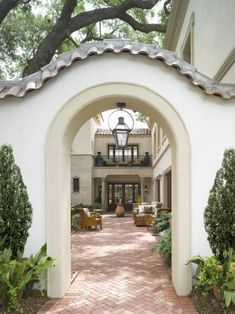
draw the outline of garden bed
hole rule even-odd
[[[207,297],[203,296],[202,292],[198,289],[193,289],[193,290],[189,297],[190,297],[196,308],[199,314],[235,314],[235,306],[231,306],[227,308],[225,306],[223,302],[221,302],[217,301],[215,297],[211,294],[210,293]]]
[[[40,290],[33,290],[31,295],[26,299],[22,299],[22,300],[20,303],[22,307],[23,311],[23,313],[28,314],[33,314],[37,313],[40,309],[49,299],[46,294],[46,292],[45,291],[43,295]],[[6,312],[5,313],[3,309],[0,305],[0,314],[5,314]],[[15,312],[11,314],[14,314],[18,312]]]

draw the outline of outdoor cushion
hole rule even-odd
[[[88,208],[85,208],[83,209],[87,216],[90,217],[91,217],[91,214]]]
[[[157,205],[155,204],[150,205],[152,206],[152,212],[156,214],[157,212]]]
[[[144,212],[144,206],[143,205],[139,205],[139,212],[138,210],[139,214],[145,213]]]
[[[157,208],[162,208],[163,207],[163,203],[157,201],[153,201],[152,200],[151,205],[156,205]]]
[[[151,214],[153,212],[152,207],[152,205],[148,205],[146,206],[145,204],[144,209],[144,213],[147,214]]]

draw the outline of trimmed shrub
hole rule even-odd
[[[221,168],[217,171],[213,186],[210,192],[207,206],[204,215],[205,228],[208,235],[208,240],[213,253],[222,263],[225,259],[224,256],[224,252],[229,251],[229,249],[235,247],[235,149],[225,150],[224,157]]]
[[[3,248],[10,248],[12,252],[12,258],[16,258],[19,252],[23,252],[26,241],[28,237],[28,231],[31,225],[32,219],[32,207],[29,200],[26,187],[24,184],[19,167],[15,163],[12,147],[8,145],[4,145],[0,147],[0,228],[0,238],[6,238],[3,244]]]

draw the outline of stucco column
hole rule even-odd
[[[106,194],[106,186],[105,177],[103,177],[101,178],[102,182],[102,209],[105,211],[107,211],[107,207]]]
[[[152,181],[152,200],[155,201],[156,201],[156,179],[155,177]]]
[[[140,179],[141,194],[141,202],[144,202],[144,179],[142,176]]]

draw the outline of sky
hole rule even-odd
[[[101,128],[109,128],[108,121],[110,116],[110,123],[111,128],[115,127],[118,122],[118,117],[121,116],[119,111],[111,115],[112,111],[113,112],[117,110],[107,110],[109,111],[102,112],[102,114],[104,121],[101,126]],[[146,123],[143,123],[139,121],[136,121],[136,117],[134,112],[131,110],[125,109],[127,112],[131,114],[134,120],[134,127],[132,128],[146,128],[148,127]],[[129,114],[125,114],[124,119],[124,120],[130,128],[131,123],[132,125],[132,119],[127,115]]]

